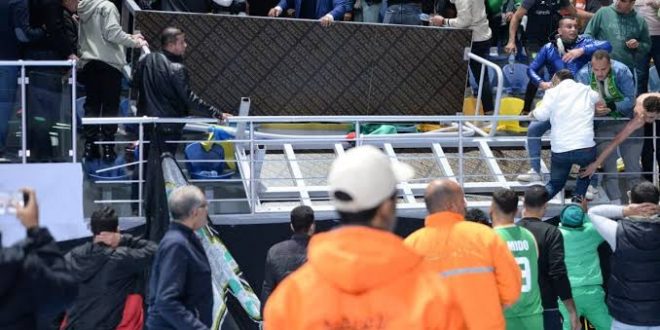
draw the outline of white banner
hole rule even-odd
[[[83,210],[83,175],[81,163],[50,163],[48,164],[12,164],[0,165],[0,193],[15,195],[18,190],[23,187],[35,188],[39,209],[40,226],[47,227],[57,241],[67,240],[90,236],[92,235],[84,221]],[[8,246],[24,238],[26,231],[14,214],[0,212],[0,231],[2,235],[2,246]]]

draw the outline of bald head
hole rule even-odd
[[[462,188],[454,181],[444,179],[442,180],[433,180],[428,186],[425,193],[425,203],[429,214],[447,211],[464,214],[466,206],[464,194]]]

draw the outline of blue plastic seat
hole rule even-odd
[[[118,156],[113,163],[105,162],[99,159],[87,160],[83,162],[83,167],[89,178],[93,181],[97,181],[102,180],[107,181],[111,181],[128,180],[130,174],[127,172],[125,167],[118,168],[114,169],[104,172],[96,173],[96,171],[102,169],[117,166],[124,165],[125,163],[123,156],[119,155]]]
[[[225,155],[223,147],[216,143],[212,143],[210,151],[206,151],[200,141],[187,145],[184,151],[184,156],[187,161],[186,164],[189,174],[192,179],[225,179],[230,177],[235,173],[232,171],[227,171],[227,166],[225,161]]]
[[[503,67],[504,83],[504,88],[506,93],[510,95],[524,95],[529,79],[527,72],[528,66],[524,64],[518,63],[508,64]]]

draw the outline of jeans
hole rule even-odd
[[[550,198],[554,197],[560,190],[564,188],[566,182],[573,164],[576,164],[584,168],[596,159],[596,147],[591,147],[560,153],[553,152],[551,160],[550,180],[546,186]],[[590,178],[582,178],[578,177],[576,181],[576,188],[574,192],[574,196],[584,197],[590,182]]]
[[[651,172],[654,170],[653,165],[654,150],[653,145],[654,141],[653,136],[653,124],[646,123],[644,127],[644,134],[645,138],[643,144],[642,154],[641,159],[643,172]],[[656,122],[656,130],[655,134],[656,138],[660,136],[660,122]],[[652,181],[652,173],[648,173],[643,175],[644,178],[649,181]],[[660,163],[660,152],[655,151],[655,157],[659,165]],[[660,142],[656,142],[658,147],[660,147]]]
[[[649,53],[641,57],[638,62],[636,66],[637,84],[637,95],[648,92],[649,69],[649,65],[651,58],[654,61],[656,70],[660,69],[659,68],[660,60],[660,35],[651,36],[651,49]]]
[[[422,12],[420,4],[396,4],[388,7],[386,11],[384,16],[383,23],[387,24],[408,25],[421,25],[421,21],[419,16]]]
[[[356,21],[360,21],[366,23],[380,23],[381,21],[380,13],[382,4],[381,2],[369,5],[365,0],[361,0],[361,11],[356,16]]]
[[[120,71],[109,65],[103,62],[93,60],[86,64],[83,69],[83,79],[86,87],[87,95],[84,106],[85,113],[85,117],[115,117],[119,116],[119,106],[121,90],[121,83],[122,75]],[[114,141],[114,136],[117,130],[117,124],[109,125],[86,125],[83,127],[85,140],[90,143],[99,140],[99,133],[102,141]]]
[[[532,169],[537,173],[541,174],[541,166],[540,161],[542,144],[541,142],[541,138],[547,131],[551,129],[551,125],[549,120],[547,121],[531,121],[528,127],[527,138],[527,149],[530,159],[530,164]]]
[[[543,320],[544,330],[562,330],[561,315],[558,309],[555,309],[551,310],[544,310],[543,313]]]
[[[612,322],[612,330],[660,330],[660,326],[641,326],[629,325],[618,321],[614,319]]]
[[[18,67],[6,66],[2,66],[0,69],[0,153],[3,153],[6,147],[6,141],[8,132],[9,121],[16,108],[15,102],[17,86]]]
[[[641,181],[641,170],[640,161],[643,145],[643,141],[639,139],[642,135],[643,130],[639,129],[630,135],[624,142],[619,145],[618,149],[625,166],[627,188],[630,188]],[[622,195],[619,188],[619,176],[616,163],[619,156],[615,151],[605,159],[602,166],[605,172],[602,185],[609,199],[614,200],[621,199]],[[603,121],[598,123],[595,129],[595,133],[598,153],[601,153],[607,146],[618,132],[620,132],[627,123],[623,121]]]

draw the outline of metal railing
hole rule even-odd
[[[20,86],[21,96],[20,104],[21,106],[21,150],[19,155],[21,158],[22,163],[27,163],[27,159],[29,154],[27,147],[27,134],[26,130],[27,126],[27,86],[30,82],[26,73],[26,67],[70,67],[70,76],[68,83],[72,86],[71,91],[71,109],[72,141],[71,140],[72,150],[69,150],[69,154],[72,158],[72,162],[77,162],[77,141],[75,132],[77,128],[76,117],[76,85],[77,81],[76,70],[77,61],[73,60],[59,61],[46,61],[24,60],[19,60],[15,61],[0,61],[0,66],[20,67],[20,74],[16,83]]]
[[[333,210],[329,203],[326,183],[327,169],[334,158],[352,146],[370,144],[378,146],[391,157],[425,169],[414,179],[399,185],[399,215],[423,216],[425,212],[424,204],[420,199],[427,184],[433,179],[446,178],[457,181],[464,187],[471,207],[487,208],[490,202],[489,194],[502,187],[523,191],[530,183],[519,182],[514,178],[525,171],[511,172],[506,164],[523,164],[526,171],[528,158],[524,147],[528,137],[519,135],[478,135],[465,124],[469,122],[490,122],[496,127],[499,120],[530,121],[528,116],[499,116],[494,124],[492,116],[465,116],[459,114],[455,116],[327,116],[303,117],[296,116],[264,117],[235,116],[229,119],[231,126],[212,126],[236,137],[223,142],[233,145],[234,155],[228,159],[208,160],[203,162],[220,162],[235,164],[237,174],[229,178],[190,180],[194,183],[206,185],[207,190],[224,189],[229,185],[242,192],[240,196],[228,195],[209,199],[209,203],[239,210],[231,214],[230,220],[219,211],[212,217],[215,221],[256,222],[280,218],[294,206],[301,203],[312,206],[320,214],[331,217]],[[138,166],[138,178],[122,183],[144,183],[142,166],[145,162],[142,152],[145,142],[143,124],[185,123],[188,130],[206,133],[216,121],[212,119],[143,118],[83,118],[83,124],[139,124],[139,151],[138,161],[121,166]],[[355,126],[355,136],[349,138],[344,134],[315,136],[305,135],[267,133],[260,131],[263,125],[301,123],[310,122],[333,124],[349,123]],[[367,135],[360,132],[359,125],[370,123],[394,123],[436,122],[450,129],[438,132],[385,135]],[[561,194],[551,202],[551,212],[557,212],[565,203],[565,197]],[[183,143],[206,142],[204,139],[167,141],[169,143]],[[138,199],[120,202],[143,203],[143,190],[139,188]],[[467,168],[479,164],[477,171]],[[99,200],[98,203],[107,203],[113,200]],[[547,146],[548,136],[541,139]],[[195,160],[178,160],[184,163]],[[631,176],[643,173],[626,173]],[[110,184],[113,182],[97,182],[101,184]],[[507,154],[516,150],[519,154]]]

